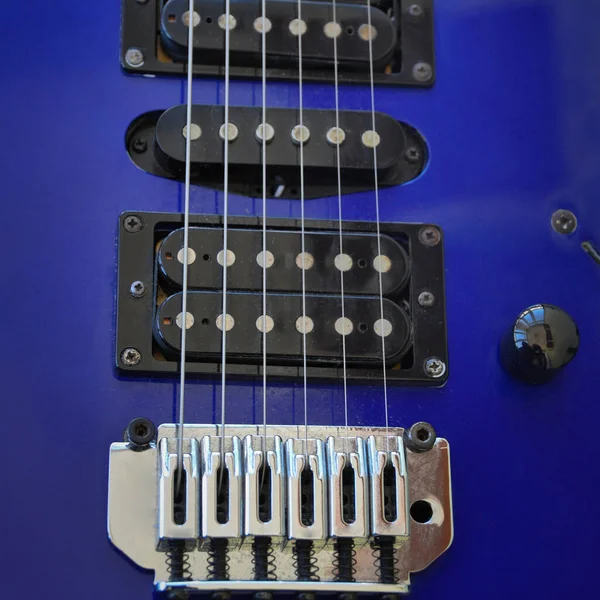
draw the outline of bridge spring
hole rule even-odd
[[[389,584],[398,584],[398,571],[397,567],[398,559],[396,555],[396,549],[394,545],[394,537],[390,536],[378,536],[371,542],[372,554],[374,558],[374,563],[376,567],[376,573],[380,583]]]
[[[336,538],[334,545],[333,572],[336,581],[345,582],[355,582],[356,566],[357,562],[355,557],[356,555],[354,540],[351,538]]]
[[[207,580],[225,581],[229,579],[229,562],[230,558],[228,552],[228,540],[225,538],[211,538],[209,546],[207,563],[208,573]]]
[[[276,576],[275,557],[271,538],[267,536],[256,536],[253,541],[253,545],[252,552],[253,556],[252,560],[254,568],[254,580],[276,580]]]
[[[189,556],[185,551],[185,544],[183,540],[172,540],[166,552],[166,563],[170,581],[180,581],[191,580],[191,566],[189,562]]]
[[[293,551],[294,561],[294,568],[297,580],[302,581],[319,581],[317,561],[315,554],[314,543],[310,540],[295,540]]]

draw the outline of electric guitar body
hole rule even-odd
[[[303,21],[294,2],[268,2],[267,73],[263,108],[261,3],[195,3],[199,16],[194,52],[193,110],[187,115],[188,2],[32,2],[12,4],[5,16],[2,110],[5,289],[3,371],[4,482],[0,505],[4,520],[3,598],[114,600],[201,597],[379,597],[410,592],[414,599],[545,599],[594,596],[600,526],[595,511],[600,478],[596,455],[596,426],[600,416],[600,200],[600,90],[592,67],[600,54],[600,5],[551,0],[373,3],[338,3],[340,19],[352,24],[336,29],[329,2],[302,0]],[[251,486],[270,485],[270,531]],[[180,375],[185,362],[185,427],[180,455]],[[303,37],[306,61],[300,102],[297,39]],[[342,498],[350,465],[353,474],[351,518]],[[230,83],[226,86],[222,43],[230,36]],[[271,562],[259,573],[261,541],[266,539]],[[296,467],[314,475],[308,496]],[[186,169],[189,177],[189,218],[186,224]],[[181,335],[185,328],[188,349],[182,362]],[[353,545],[344,572],[345,539]],[[297,500],[315,510],[307,520]],[[228,304],[223,311],[224,269]],[[337,60],[328,54],[338,39]],[[338,85],[331,75],[338,60]]]

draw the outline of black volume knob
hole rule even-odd
[[[503,337],[500,344],[500,360],[505,370],[517,378],[531,384],[545,383],[551,379],[575,357],[579,346],[579,332],[577,326],[569,314],[555,306],[547,304],[538,304],[528,308],[519,314],[516,321]]]

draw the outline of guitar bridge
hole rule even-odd
[[[177,472],[177,425],[165,423],[158,428],[157,438],[140,443],[132,435],[110,447],[108,533],[112,543],[137,565],[154,571],[155,589],[160,592],[183,590],[193,595],[218,591],[236,593],[263,592],[408,593],[411,573],[425,568],[449,547],[453,534],[448,441],[437,437],[429,424],[415,424],[411,429],[313,426],[270,426],[267,439],[258,425],[227,425],[223,437],[220,425],[185,425],[181,478]]]

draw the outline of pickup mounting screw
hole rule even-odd
[[[139,364],[141,360],[141,353],[137,349],[129,347],[123,350],[121,354],[121,359],[122,363],[126,366],[135,366]]]
[[[419,294],[418,298],[418,302],[420,306],[425,307],[430,307],[434,305],[435,301],[434,294],[428,291],[424,291]]]
[[[141,67],[144,63],[144,54],[140,49],[136,48],[129,48],[125,55],[125,60],[127,64],[131,67],[136,68]]]
[[[136,233],[140,231],[143,226],[143,222],[138,216],[134,215],[129,215],[131,216],[126,217],[123,224],[126,231],[130,233]]]
[[[145,140],[141,138],[137,138],[133,140],[131,147],[133,151],[139,154],[141,154],[147,151],[147,145],[148,147],[146,140]]]
[[[414,5],[409,6],[408,11],[409,14],[414,17],[422,17],[424,12],[422,7],[417,4],[412,4]]]
[[[419,62],[414,65],[412,72],[414,79],[420,82],[425,82],[431,79],[433,74],[433,70],[430,64],[423,62]]]
[[[135,298],[140,298],[144,296],[146,292],[146,287],[143,282],[138,280],[139,281],[135,281],[131,284],[130,291],[131,295]]]
[[[421,157],[421,153],[419,149],[413,146],[410,146],[405,152],[405,156],[406,160],[412,163],[417,162]]]
[[[423,245],[430,246],[435,246],[440,242],[441,238],[441,234],[438,228],[429,226],[421,229],[418,234],[419,240]]]
[[[562,209],[554,212],[551,219],[553,229],[558,233],[565,235],[573,233],[577,227],[577,217],[570,211]]]
[[[440,359],[435,357],[431,357],[426,360],[424,364],[424,370],[427,375],[433,378],[439,378],[443,376],[446,372],[446,364]]]

